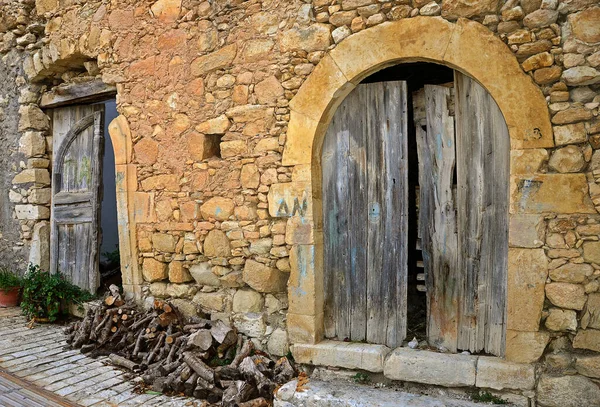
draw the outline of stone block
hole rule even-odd
[[[320,51],[326,51],[331,44],[331,38],[330,27],[325,24],[316,23],[307,27],[295,27],[283,32],[279,38],[280,50],[282,52],[287,52],[297,50],[302,50],[307,52]]]
[[[157,221],[154,199],[154,193],[142,192],[134,192],[133,195],[134,217],[136,223],[153,223]]]
[[[542,246],[545,240],[546,225],[542,216],[534,214],[515,214],[510,216],[509,231],[509,246],[513,247],[528,248],[537,248]]]
[[[600,406],[600,387],[588,378],[581,376],[564,376],[554,377],[544,374],[540,379],[537,388],[537,400],[539,404],[545,407],[596,407]]]
[[[322,313],[315,315],[301,315],[288,312],[287,315],[287,322],[288,338],[291,344],[297,344],[304,343],[313,344],[323,339],[323,315]]]
[[[247,164],[242,166],[240,177],[240,181],[243,188],[258,188],[260,181],[260,174],[258,168],[255,164]]]
[[[50,219],[50,210],[47,206],[33,205],[30,204],[26,205],[16,205],[15,208],[17,219],[24,220],[45,220]]]
[[[277,269],[250,259],[246,261],[243,273],[243,281],[258,292],[281,292],[285,290],[288,278],[288,274],[284,273]]]
[[[167,23],[172,23],[178,19],[181,9],[182,0],[157,0],[151,7],[152,14],[159,19],[160,22]]]
[[[24,105],[20,106],[19,111],[20,118],[18,128],[19,131],[32,130],[37,130],[44,131],[49,129],[50,121],[48,117],[44,113],[38,106],[31,104],[29,105]]]
[[[34,183],[38,185],[50,185],[50,177],[48,169],[40,169],[36,168],[34,169],[26,169],[22,171],[13,178],[12,183],[15,184],[19,184]]]
[[[555,269],[550,271],[549,275],[552,280],[557,282],[578,283],[582,283],[586,281],[586,278],[591,276],[594,271],[593,267],[589,264],[582,263],[580,264],[572,263],[568,263]]]
[[[572,310],[565,310],[557,308],[551,308],[549,311],[548,317],[546,318],[545,323],[546,328],[552,331],[566,331],[575,332],[577,328],[577,313]]]
[[[550,169],[562,173],[570,173],[579,172],[587,165],[580,147],[570,145],[565,147],[555,150],[550,159],[548,165]]]
[[[507,389],[518,390],[530,390],[534,388],[535,384],[535,369],[534,365],[508,362],[496,357],[489,357],[479,356],[477,364],[476,387],[489,388],[499,390]]]
[[[539,172],[544,163],[548,161],[549,155],[547,149],[528,149],[524,150],[510,150],[510,174],[534,174]]]
[[[198,312],[195,305],[191,301],[182,299],[174,299],[170,301],[182,314],[186,318],[198,316]]]
[[[28,263],[29,262],[30,264],[39,265],[42,270],[50,270],[50,222],[37,222],[34,227]]]
[[[316,344],[296,344],[293,346],[292,353],[296,362],[303,364],[308,364],[341,368],[364,370],[376,373],[383,372],[385,359],[391,350],[386,346],[382,345],[378,345],[325,340]]]
[[[510,213],[536,213],[553,212],[566,214],[571,213],[597,213],[588,193],[588,186],[585,174],[546,174],[531,177],[511,176],[510,187],[511,194]],[[559,195],[562,199],[556,199]]]
[[[281,85],[279,81],[275,76],[271,75],[256,84],[254,88],[254,92],[257,98],[259,103],[264,104],[268,104],[275,103],[284,93],[284,89]]]
[[[301,244],[314,244],[314,239],[313,235],[314,225],[312,220],[300,217],[292,217],[288,219],[286,229],[285,240],[286,244],[292,245]]]
[[[523,332],[511,330],[507,330],[506,337],[506,348],[505,357],[507,361],[518,363],[534,363],[541,357],[549,341],[550,337],[548,333],[543,331],[533,332]]]
[[[232,199],[220,197],[213,197],[204,203],[200,208],[200,212],[203,219],[208,220],[212,218],[220,221],[224,221],[228,220],[233,213],[235,205]]]
[[[590,242],[585,242],[583,245],[583,257],[586,262],[595,263],[600,264],[600,242],[594,241]]]
[[[568,20],[571,27],[572,33],[576,39],[588,43],[596,43],[600,42],[600,7],[592,7],[582,11],[568,16]]]
[[[587,297],[583,286],[578,284],[562,283],[550,283],[545,286],[546,295],[550,302],[556,306],[562,308],[578,310],[582,310],[586,302]]]
[[[177,298],[188,298],[197,292],[197,288],[191,285],[187,284],[167,284],[166,292],[168,297]]]
[[[271,185],[268,195],[269,213],[272,217],[287,217],[298,216],[304,218],[312,218],[312,197],[311,184],[308,182],[290,182]]]
[[[543,249],[520,249],[510,248],[508,260],[507,311],[507,329],[522,331],[538,331],[545,297],[544,287],[548,273],[547,259]],[[527,313],[523,313],[523,309],[528,309]]]
[[[221,312],[225,311],[227,300],[227,294],[223,292],[213,292],[209,293],[205,292],[198,292],[194,297],[192,301],[196,304],[200,305],[204,309],[210,312]]]
[[[261,312],[264,305],[264,300],[263,296],[259,293],[253,290],[249,289],[235,291],[233,299],[233,311],[237,313]]]
[[[131,132],[128,121],[125,116],[119,115],[109,124],[108,129],[115,156],[115,165],[121,165],[130,164],[133,151],[132,144],[132,139]]]
[[[448,387],[461,387],[474,386],[476,381],[476,366],[478,357],[459,354],[445,354],[434,352],[424,351],[407,348],[397,348],[391,352],[385,361],[384,368],[384,377],[394,380],[423,383]]]
[[[152,241],[154,249],[160,251],[160,252],[171,253],[175,252],[175,248],[177,243],[177,238],[171,234],[161,233],[154,233],[152,236]]]
[[[157,162],[159,148],[158,147],[158,142],[148,137],[144,137],[139,141],[135,144],[134,149],[136,159],[138,163],[145,165],[151,165]]]
[[[238,314],[234,315],[233,320],[233,324],[237,329],[241,333],[246,335],[252,338],[261,338],[264,336],[266,329],[266,325],[263,313],[247,313],[243,314]]]
[[[208,286],[217,287],[221,285],[219,279],[212,271],[212,266],[207,262],[202,263],[191,266],[189,270],[192,277],[193,277],[197,284],[204,286]]]
[[[596,84],[600,82],[600,72],[594,68],[587,66],[577,66],[564,70],[561,78],[568,86],[580,86],[591,85]]]
[[[220,135],[225,134],[231,125],[231,123],[225,114],[201,123],[196,126],[196,130],[201,133],[205,134],[214,135]]]
[[[152,258],[145,258],[143,262],[142,269],[142,273],[145,281],[150,282],[154,282],[168,279],[168,268],[167,264],[156,260]]]
[[[489,14],[494,14],[498,12],[500,4],[501,4],[499,0],[487,0],[472,2],[474,1],[462,0],[444,0],[442,3],[442,16],[447,19],[452,20],[463,17],[466,18]]]
[[[179,177],[176,175],[172,175],[167,174],[163,175],[159,175],[150,177],[143,180],[141,182],[142,189],[145,191],[151,191],[160,190],[176,192],[180,191]]]
[[[46,151],[46,141],[44,135],[40,132],[36,132],[28,131],[23,134],[19,141],[19,151],[29,157],[44,155]]]
[[[585,329],[589,327],[589,328],[600,329],[600,293],[592,293],[588,295],[588,299],[581,315],[581,327]]]
[[[212,71],[229,67],[233,61],[237,53],[237,44],[231,44],[211,53],[197,58],[192,61],[190,68],[192,76],[203,76]]]
[[[285,329],[278,328],[273,331],[267,343],[267,348],[268,352],[272,355],[280,356],[284,356],[288,354],[289,348],[287,333]]]
[[[593,378],[600,379],[600,355],[577,355],[575,361],[575,367],[578,373],[585,376]]]
[[[316,283],[320,280],[320,275],[316,275],[317,271],[322,269],[314,264],[317,260],[315,253],[315,247],[312,245],[294,245],[290,253],[290,263],[291,269],[288,288],[289,312],[299,314],[314,315],[322,308],[323,300],[323,288]]]
[[[193,279],[190,273],[187,269],[183,267],[183,261],[170,261],[168,271],[169,281],[173,283],[186,283],[194,280]]]
[[[231,249],[230,242],[225,233],[220,230],[211,230],[208,234],[204,241],[204,254],[209,257],[229,257],[231,254]]]
[[[592,350],[600,353],[600,330],[592,329],[580,329],[577,333],[573,341],[573,348],[584,349]]]
[[[51,201],[51,188],[35,188],[31,189],[28,197],[28,202],[33,204],[44,205],[49,205]]]

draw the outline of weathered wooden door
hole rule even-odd
[[[420,193],[420,216],[419,223],[427,285],[428,312],[427,321],[427,334],[430,344],[446,348],[451,351],[465,350],[503,355],[505,346],[506,296],[508,245],[508,213],[509,139],[508,130],[500,109],[487,91],[470,77],[455,72],[455,91],[456,131],[448,106],[452,97],[450,88],[425,85],[427,130],[417,129]],[[453,182],[453,169],[456,164],[456,178]]]
[[[336,112],[329,127],[322,150],[323,194],[325,298],[325,328],[327,337],[383,344],[393,347],[399,346],[406,335],[407,233],[408,196],[407,175],[407,103],[405,82],[383,82],[368,84],[360,84],[343,102]]]
[[[51,272],[60,271],[74,284],[95,293],[99,285],[98,254],[100,237],[98,219],[99,215],[101,174],[104,122],[104,104],[58,108],[53,111],[53,156],[51,234]]]

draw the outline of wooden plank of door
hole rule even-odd
[[[466,273],[461,295],[458,348],[474,352],[485,351],[501,356],[504,351],[505,336],[508,241],[508,179],[509,175],[508,160],[510,147],[507,127],[499,108],[487,91],[471,78],[456,72],[455,77],[456,92],[457,142],[458,216],[459,220],[458,231],[459,247],[463,248],[459,256],[459,267]]]
[[[451,96],[451,89],[443,86],[425,85],[427,131],[418,133],[425,139],[418,142],[418,152],[422,170],[420,176],[421,211],[422,215],[421,231],[424,263],[427,275],[427,300],[428,304],[427,335],[431,345],[445,348],[453,352],[457,351],[458,287],[462,273],[457,267],[457,258],[458,246],[456,230],[456,207],[453,192],[453,180],[455,161],[455,149],[454,122],[448,110],[448,101]]]
[[[324,164],[323,171],[324,245],[325,287],[327,295],[325,301],[325,314],[326,323],[328,337],[336,337],[341,340],[350,337],[350,318],[349,307],[351,294],[349,280],[346,275],[349,264],[349,258],[348,254],[349,246],[348,228],[349,218],[348,156],[349,152],[348,103],[342,103],[332,120],[325,138],[322,154]]]
[[[368,106],[364,136],[367,153],[367,189],[368,229],[367,276],[367,341],[395,347],[400,346],[406,331],[407,232],[407,203],[408,199],[406,146],[407,142],[407,125],[406,86],[405,82],[383,82],[359,85],[364,95],[362,105]]]

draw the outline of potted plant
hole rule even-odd
[[[3,268],[0,268],[0,307],[13,307],[19,305],[19,300],[22,284],[22,279],[18,276]]]

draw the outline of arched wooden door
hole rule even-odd
[[[53,110],[53,144],[54,150],[52,184],[51,241],[51,272],[60,271],[74,284],[93,293],[99,286],[98,254],[100,238],[99,233],[99,215],[102,160],[102,151],[104,143],[104,104],[59,108]]]

